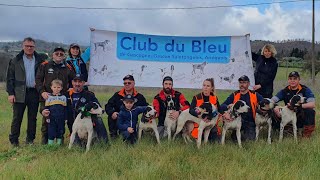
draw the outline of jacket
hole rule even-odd
[[[120,111],[117,122],[118,129],[121,131],[127,131],[127,128],[130,127],[132,127],[136,132],[136,127],[138,120],[138,116],[146,110],[147,106],[134,106],[131,110],[127,110],[123,104],[120,109]]]
[[[256,85],[259,84],[261,85],[261,88],[256,91],[264,97],[266,97],[271,98],[273,91],[273,83],[277,73],[278,65],[277,61],[274,57],[266,58],[262,55],[259,55],[252,53],[252,57],[253,59],[256,63],[255,72],[254,71],[255,83]]]
[[[8,65],[6,77],[6,90],[8,93],[8,95],[15,95],[15,98],[16,102],[20,103],[24,103],[25,102],[26,90],[26,77],[24,64],[23,59],[24,51],[22,50],[15,58],[11,59]],[[45,59],[41,59],[40,55],[36,52],[34,52],[35,60],[35,75],[40,65],[44,60]]]
[[[40,66],[36,75],[36,88],[40,95],[40,101],[44,101],[41,95],[43,92],[47,92],[52,93],[52,91],[50,87],[52,80],[56,79],[60,79],[63,83],[63,88],[61,92],[63,94],[67,92],[69,85],[69,84],[75,76],[75,72],[72,69],[67,63],[63,62],[59,64],[57,64],[53,61],[44,61]]]
[[[113,118],[111,117],[114,112],[120,112],[120,108],[123,104],[122,100],[125,95],[125,91],[123,87],[121,90],[117,92],[109,99],[107,104],[105,106],[105,110],[108,115],[108,119],[110,120]],[[139,93],[134,89],[133,97],[137,99],[137,102],[134,104],[137,106],[147,106],[148,104],[146,101],[145,97],[141,94]]]
[[[86,64],[90,59],[90,48],[87,48],[84,53],[80,54],[82,55],[76,58],[68,57],[67,56],[66,63],[69,64],[73,71],[77,74],[79,74],[83,76],[85,81],[87,82],[88,78],[88,73],[87,69]]]

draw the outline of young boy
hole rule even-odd
[[[126,143],[134,144],[136,141],[137,133],[137,127],[136,127],[138,120],[138,115],[146,110],[147,106],[141,106],[135,107],[134,104],[136,102],[135,98],[131,95],[126,95],[123,99],[123,105],[121,106],[117,122],[118,128],[123,137],[123,141],[128,142]]]
[[[67,101],[66,96],[60,94],[61,90],[62,90],[63,84],[61,80],[57,79],[51,82],[51,88],[52,92],[53,93],[49,94],[48,98],[45,102],[45,109],[49,109],[50,113],[48,117],[47,116],[48,130],[48,144],[51,145],[54,143],[54,139],[56,138],[57,144],[61,146],[62,140],[62,138],[65,130],[64,128],[65,124],[65,120],[67,120],[67,111],[66,113],[67,105]]]

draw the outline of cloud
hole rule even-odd
[[[311,40],[311,10],[293,10],[287,9],[283,10],[279,4],[273,4],[262,13],[257,7],[225,8],[186,10],[163,10],[141,11],[94,10],[55,9],[37,8],[30,8],[8,7],[0,6],[0,20],[1,24],[0,35],[0,40],[20,40],[27,36],[31,36],[35,38],[51,41],[68,43],[75,42],[83,44],[89,44],[90,38],[90,34],[89,27],[118,31],[141,33],[170,35],[193,36],[239,35],[250,33],[252,39],[276,40],[302,38]],[[177,0],[169,3],[158,0],[150,1],[143,0],[135,1],[124,0],[112,1],[107,1],[93,0],[86,4],[82,4],[78,1],[72,0],[66,2],[62,1],[47,1],[41,2],[34,0],[20,2],[31,5],[66,6],[89,7],[182,7],[201,6],[232,5],[229,0],[202,1],[186,0]],[[13,2],[7,0],[5,3],[11,4]],[[320,40],[318,33],[315,40]],[[320,17],[319,11],[316,17]],[[320,23],[318,19],[317,23],[317,27]]]

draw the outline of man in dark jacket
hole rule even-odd
[[[8,98],[9,102],[13,105],[13,118],[11,126],[11,132],[9,136],[9,140],[13,146],[19,146],[19,140],[20,130],[24,112],[26,107],[28,108],[28,120],[27,131],[26,144],[32,144],[35,138],[36,130],[36,119],[39,103],[39,95],[35,87],[35,75],[39,66],[43,61],[40,56],[35,50],[35,40],[29,37],[23,40],[23,50],[14,58],[10,61],[8,66],[7,73],[6,85],[8,94]]]
[[[119,134],[117,125],[117,121],[118,115],[120,111],[120,107],[121,107],[123,103],[122,100],[124,96],[128,94],[133,95],[136,100],[137,98],[137,102],[134,104],[137,106],[146,106],[148,105],[144,96],[136,91],[134,77],[131,75],[126,75],[123,79],[124,83],[124,87],[119,91],[114,94],[108,101],[108,102],[105,106],[106,113],[108,114],[108,122],[110,134],[111,138],[117,138]]]
[[[75,73],[69,65],[64,61],[65,55],[65,51],[62,47],[58,47],[54,49],[53,56],[52,54],[53,60],[51,61],[46,61],[41,64],[36,75],[36,87],[40,95],[40,106],[41,110],[44,105],[44,99],[45,101],[48,97],[48,93],[51,93],[52,91],[50,87],[51,83],[54,79],[58,79],[62,81],[63,83],[63,88],[61,92],[63,94],[67,92],[69,85],[68,83],[75,77]],[[42,129],[41,127],[42,135],[42,144],[47,144],[48,139],[47,124],[46,120],[44,117],[42,120]]]

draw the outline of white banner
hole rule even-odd
[[[145,87],[162,87],[162,79],[166,76],[171,76],[174,81],[174,88],[201,88],[203,80],[207,78],[214,78],[216,89],[238,89],[238,78],[243,75],[247,75],[250,78],[251,86],[254,85],[253,69],[249,35],[241,36],[193,37],[169,36],[162,36],[117,32],[101,30],[96,30],[91,32],[91,56],[88,82],[92,85],[108,85],[123,86],[122,78],[126,75],[131,74],[135,77],[136,86]]]

